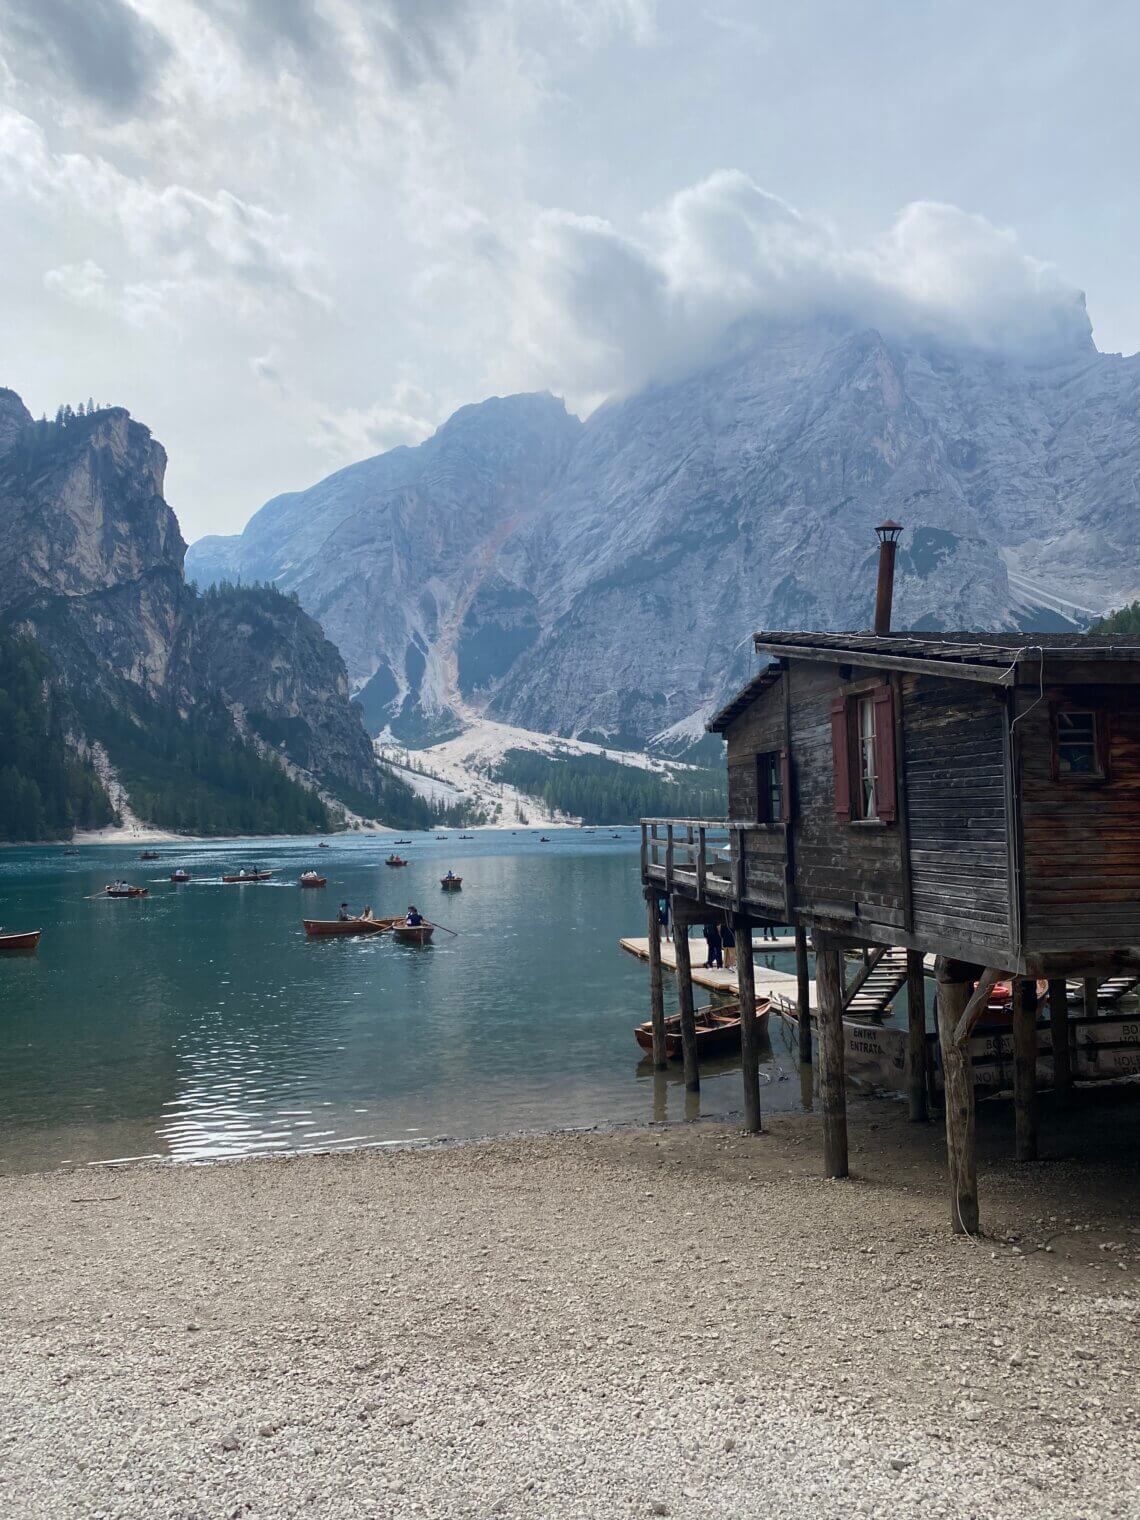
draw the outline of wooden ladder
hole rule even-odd
[[[894,947],[876,950],[848,988],[844,999],[844,1012],[864,1017],[881,1017],[888,1011],[892,1001],[907,982],[907,958],[905,949]]]
[[[1115,1004],[1140,986],[1140,977],[1119,976],[1105,979],[1098,983],[1098,1003]],[[1078,979],[1066,982],[1070,1001],[1083,1002],[1083,982]]]

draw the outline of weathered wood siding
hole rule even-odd
[[[727,746],[729,819],[735,822],[751,822],[757,820],[757,755],[785,748],[784,688],[780,681],[764,692],[730,725],[725,734]],[[745,899],[755,905],[783,911],[785,892],[785,825],[766,825],[752,828],[743,837]]]
[[[1140,691],[1133,685],[1046,688],[1045,701],[1037,702],[1038,692],[1018,693],[1018,709],[1025,714],[1014,727],[1020,786],[1024,865],[1025,941],[1033,951],[1098,950],[1140,945]],[[1052,779],[1051,703],[1065,701],[1108,713],[1108,778],[1103,782],[1091,783]]]
[[[963,681],[911,676],[903,680],[904,755],[915,934],[936,950],[942,943],[1009,949],[1012,935],[1010,845],[1007,811],[1006,713],[991,689]]]
[[[793,820],[796,905],[826,915],[830,907],[850,914],[857,928],[872,925],[901,928],[904,921],[904,896],[899,826],[854,822],[836,817],[831,711],[832,700],[844,690],[836,666],[795,663],[790,670],[792,758],[797,805]]]

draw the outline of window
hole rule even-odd
[[[874,696],[868,695],[859,698],[857,703],[859,788],[858,793],[858,815],[866,820],[878,818],[877,789],[876,718]]]
[[[775,751],[757,754],[757,818],[760,823],[776,823],[786,820],[786,784],[783,752]]]
[[[873,688],[849,695],[839,695],[832,701],[831,716],[836,816],[842,819],[892,823],[897,817],[894,692],[889,683],[881,683]]]
[[[1055,709],[1053,715],[1053,773],[1056,780],[1100,780],[1105,778],[1107,748],[1104,715],[1091,710]]]

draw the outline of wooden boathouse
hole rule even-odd
[[[740,943],[749,945],[754,924],[792,924],[796,935],[801,1059],[811,1059],[807,936],[815,956],[819,1079],[826,1174],[847,1175],[843,1020],[846,1007],[885,957],[904,955],[910,1012],[905,1061],[912,1118],[926,1118],[928,1060],[924,968],[933,966],[955,1230],[974,1232],[978,1222],[970,1039],[998,981],[1012,981],[1011,1023],[1017,1156],[1029,1160],[1037,1151],[1038,1007],[1046,982],[1053,1085],[1062,1097],[1070,1090],[1074,1065],[1068,1001],[1076,979],[1089,1020],[1096,1019],[1098,990],[1109,979],[1140,975],[1140,640],[1075,634],[891,633],[890,611],[898,523],[882,524],[876,633],[764,632],[754,640],[767,665],[707,725],[727,741],[727,820],[642,820],[642,875],[648,908],[653,1023],[663,1028],[660,957],[656,955],[659,895],[668,894],[676,928],[676,961],[687,1084],[698,1084],[687,926],[731,917]],[[746,1125],[760,1128],[756,1034],[747,1015],[741,1027]],[[752,956],[737,959],[741,1010],[755,1005]],[[844,954],[863,950],[863,968],[847,983]]]

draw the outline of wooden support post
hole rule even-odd
[[[797,924],[794,928],[797,986],[797,998],[799,1057],[801,1062],[810,1064],[812,1057],[812,1048],[807,943],[806,928]]]
[[[1096,976],[1086,976],[1083,980],[1083,988],[1084,1016],[1091,1019],[1098,1017],[1099,1010],[1098,987],[1098,980]]]
[[[736,959],[737,985],[741,1017],[741,1043],[744,1098],[745,1128],[749,1133],[759,1133],[761,1129],[761,1117],[759,1079],[759,1040],[755,1012],[755,984],[751,921],[746,915],[737,913],[732,917],[737,950]]]
[[[683,899],[675,896],[672,900],[675,960],[679,1005],[685,1087],[691,1091],[697,1091],[700,1085],[696,1038],[689,935],[690,926]]]
[[[655,889],[646,889],[648,931],[648,955],[650,974],[651,1015],[652,1031],[652,1056],[654,1068],[660,1070],[666,1069],[667,1063],[662,965],[660,943],[661,928],[658,895]]]
[[[936,1003],[944,1085],[944,1101],[951,1194],[951,1220],[955,1233],[975,1234],[979,1230],[973,1077],[967,1038],[960,1046],[955,1039],[955,1032],[969,1002],[972,983],[956,980],[941,980],[944,974],[952,974],[953,962],[944,969],[940,959]]]
[[[1013,984],[1012,1024],[1014,1064],[1015,1153],[1017,1161],[1036,1160],[1038,1151],[1036,1080],[1037,1070],[1037,999],[1035,982],[1015,977]]]
[[[1068,1015],[1068,990],[1065,978],[1050,980],[1048,992],[1050,1011],[1050,1024],[1054,1077],[1053,1086],[1056,1099],[1062,1103],[1071,1098],[1072,1084],[1072,1073]]]
[[[926,1056],[927,1052],[924,956],[921,951],[907,950],[908,1041],[906,1069],[909,1106],[909,1117],[912,1122],[925,1122],[928,1118],[926,1078]]]
[[[848,1151],[845,1094],[842,1013],[842,970],[843,952],[837,942],[816,932],[813,936],[816,956],[816,983],[818,1011],[820,1089],[824,1134],[824,1172],[827,1177],[844,1177],[848,1175]]]

